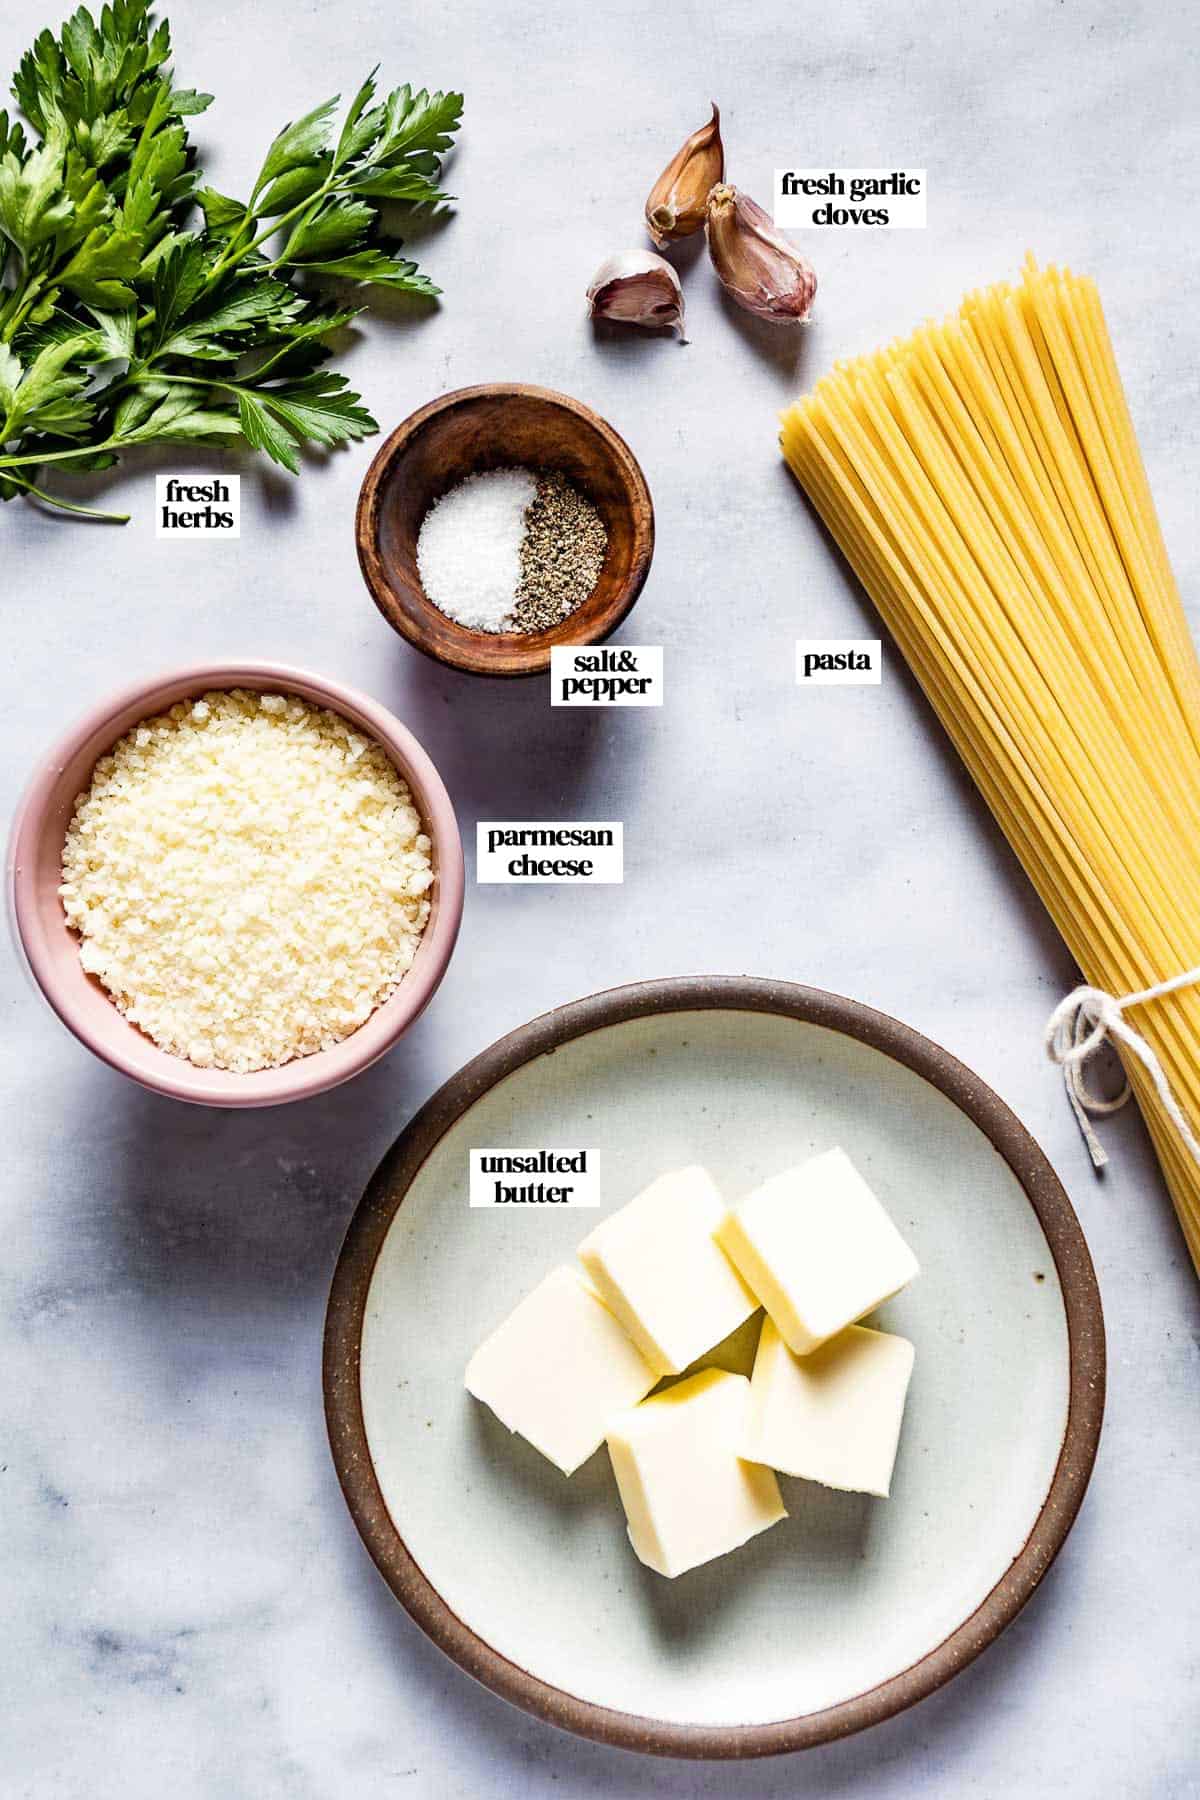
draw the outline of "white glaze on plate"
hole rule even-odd
[[[598,1704],[675,1721],[724,1724],[772,1721],[833,1704],[902,1671],[972,1613],[1021,1548],[1049,1488],[1066,1422],[1068,1358],[1062,1297],[1042,1230],[1017,1181],[985,1137],[939,1092],[877,1051],[827,1030],[768,1015],[706,1012],[639,1020],[578,1039],[510,1076],[466,1113],[430,1156],[397,1213],[374,1273],[364,1323],[361,1372],[364,1419],[381,1490],[411,1553],[454,1611],[494,1648],[542,1679]],[[878,1192],[923,1265],[920,1280],[874,1317],[913,1340],[918,1355],[890,1501],[782,1481],[791,1519],[737,1553],[669,1584],[633,1559],[604,1451],[567,1481],[462,1391],[462,1372],[474,1346],[596,1219],[545,1210],[468,1212],[467,1151],[475,1145],[576,1143],[600,1148],[605,1211],[617,1207],[662,1169],[696,1159],[708,1163],[730,1198],[802,1156],[841,1142]]]

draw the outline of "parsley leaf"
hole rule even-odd
[[[378,425],[343,375],[326,368],[334,339],[362,310],[323,303],[318,290],[324,278],[435,297],[440,290],[388,240],[378,208],[441,206],[440,165],[461,123],[462,95],[399,86],[378,99],[373,70],[342,112],[335,96],[285,126],[270,143],[246,202],[205,184],[188,137],[189,122],[212,98],[173,81],[169,25],[152,19],[147,0],[109,0],[96,13],[81,5],[58,31],[42,31],[15,71],[12,90],[28,126],[0,111],[0,501],[24,492],[76,512],[87,511],[34,485],[40,465],[64,471],[107,468],[129,448],[147,443],[241,442],[297,473],[304,443],[327,450],[373,433]]]
[[[144,442],[194,443],[219,438],[237,439],[240,431],[238,418],[233,411],[205,405],[201,395],[168,385],[161,397],[156,389],[152,390],[150,409],[125,414],[118,432],[119,441],[125,444]]]
[[[437,297],[442,291],[420,272],[415,262],[396,257],[381,249],[369,248],[334,260],[313,261],[303,265],[312,271],[349,280],[374,284],[431,298]]]
[[[95,412],[85,393],[90,379],[88,370],[78,363],[92,348],[91,333],[80,333],[60,341],[46,344],[24,370],[12,350],[4,346],[4,359],[0,366],[0,388],[4,402],[4,414],[0,424],[0,444],[29,431],[68,437],[80,436],[91,423]]]
[[[249,217],[248,208],[242,203],[223,195],[213,188],[205,187],[197,192],[196,198],[203,211],[209,236],[215,239],[223,239],[233,237]]]
[[[252,199],[278,177],[316,160],[326,148],[332,129],[332,119],[340,97],[334,96],[297,121],[284,127],[272,144],[254,187]]]
[[[375,212],[366,202],[350,200],[335,200],[301,218],[288,240],[282,259],[287,262],[317,261],[350,249],[360,244],[375,220]]]
[[[377,422],[362,405],[358,396],[349,389],[344,375],[325,372],[315,372],[296,380],[258,389],[255,397],[301,437],[329,448],[346,441],[359,439],[378,430]]]
[[[87,305],[102,308],[119,308],[133,305],[135,296],[131,283],[138,272],[141,261],[140,243],[136,235],[123,229],[108,231],[98,225],[90,232],[57,276],[57,280]]]
[[[414,95],[407,84],[389,95],[385,106],[385,118],[377,159],[393,164],[402,156],[409,156],[417,152],[430,152],[439,155],[449,149],[461,122],[463,95],[456,93],[429,93],[423,89]]]
[[[244,387],[238,391],[239,420],[247,442],[293,473],[299,473],[299,442],[305,439],[328,449],[378,430],[377,422],[362,406],[357,395],[348,389],[344,376],[316,372],[297,380],[253,389]]]

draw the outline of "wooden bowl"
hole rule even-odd
[[[447,393],[414,413],[390,435],[373,460],[361,488],[356,517],[357,550],[363,577],[387,622],[417,648],[445,665],[479,675],[526,676],[547,670],[554,644],[588,645],[605,640],[621,624],[642,590],[654,548],[653,504],[642,471],[622,438],[590,408],[566,396],[528,385],[491,383]],[[424,594],[417,567],[415,542],[428,507],[465,477],[479,471],[521,464],[561,472],[597,506],[609,535],[606,556],[596,587],[581,607],[554,627],[535,633],[489,633],[461,625],[439,610]]]

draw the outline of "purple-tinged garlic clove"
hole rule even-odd
[[[723,285],[737,303],[756,316],[775,323],[792,324],[803,322],[809,317],[817,285],[816,272],[793,244],[777,230],[768,214],[751,199],[731,185],[719,184],[708,194],[706,235],[712,263]]]
[[[684,314],[683,294],[677,273],[666,260],[651,251],[635,250],[608,258],[596,273],[587,290],[590,317],[651,329],[676,328],[682,337]]]

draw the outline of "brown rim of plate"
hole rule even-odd
[[[1048,1570],[1074,1522],[1092,1472],[1104,1409],[1106,1354],[1101,1300],[1093,1266],[1076,1214],[1046,1157],[1017,1117],[985,1083],[948,1052],[909,1026],[849,998],[787,982],[738,976],[669,978],[622,986],[557,1008],[505,1036],[464,1066],[418,1112],[379,1165],[350,1224],[334,1274],[326,1319],[323,1375],[327,1424],[337,1472],[354,1521],[382,1576],[410,1615],[448,1656],[486,1687],[537,1717],[588,1739],[646,1753],[691,1758],[745,1758],[794,1751],[836,1740],[889,1718],[935,1691],[985,1649],[1021,1610]],[[985,1134],[1019,1181],[1045,1233],[1060,1281],[1067,1321],[1070,1371],[1067,1426],[1051,1486],[1023,1549],[971,1616],[911,1666],[869,1690],[814,1713],[769,1723],[710,1727],[643,1717],[591,1703],[535,1677],[492,1648],[451,1610],[412,1557],[387,1510],[371,1461],[362,1414],[359,1375],[361,1332],[369,1283],[390,1224],[418,1170],[449,1128],[494,1085],[530,1061],[592,1031],[653,1015],[706,1010],[746,1011],[778,1015],[841,1032],[887,1055],[936,1087]]]

